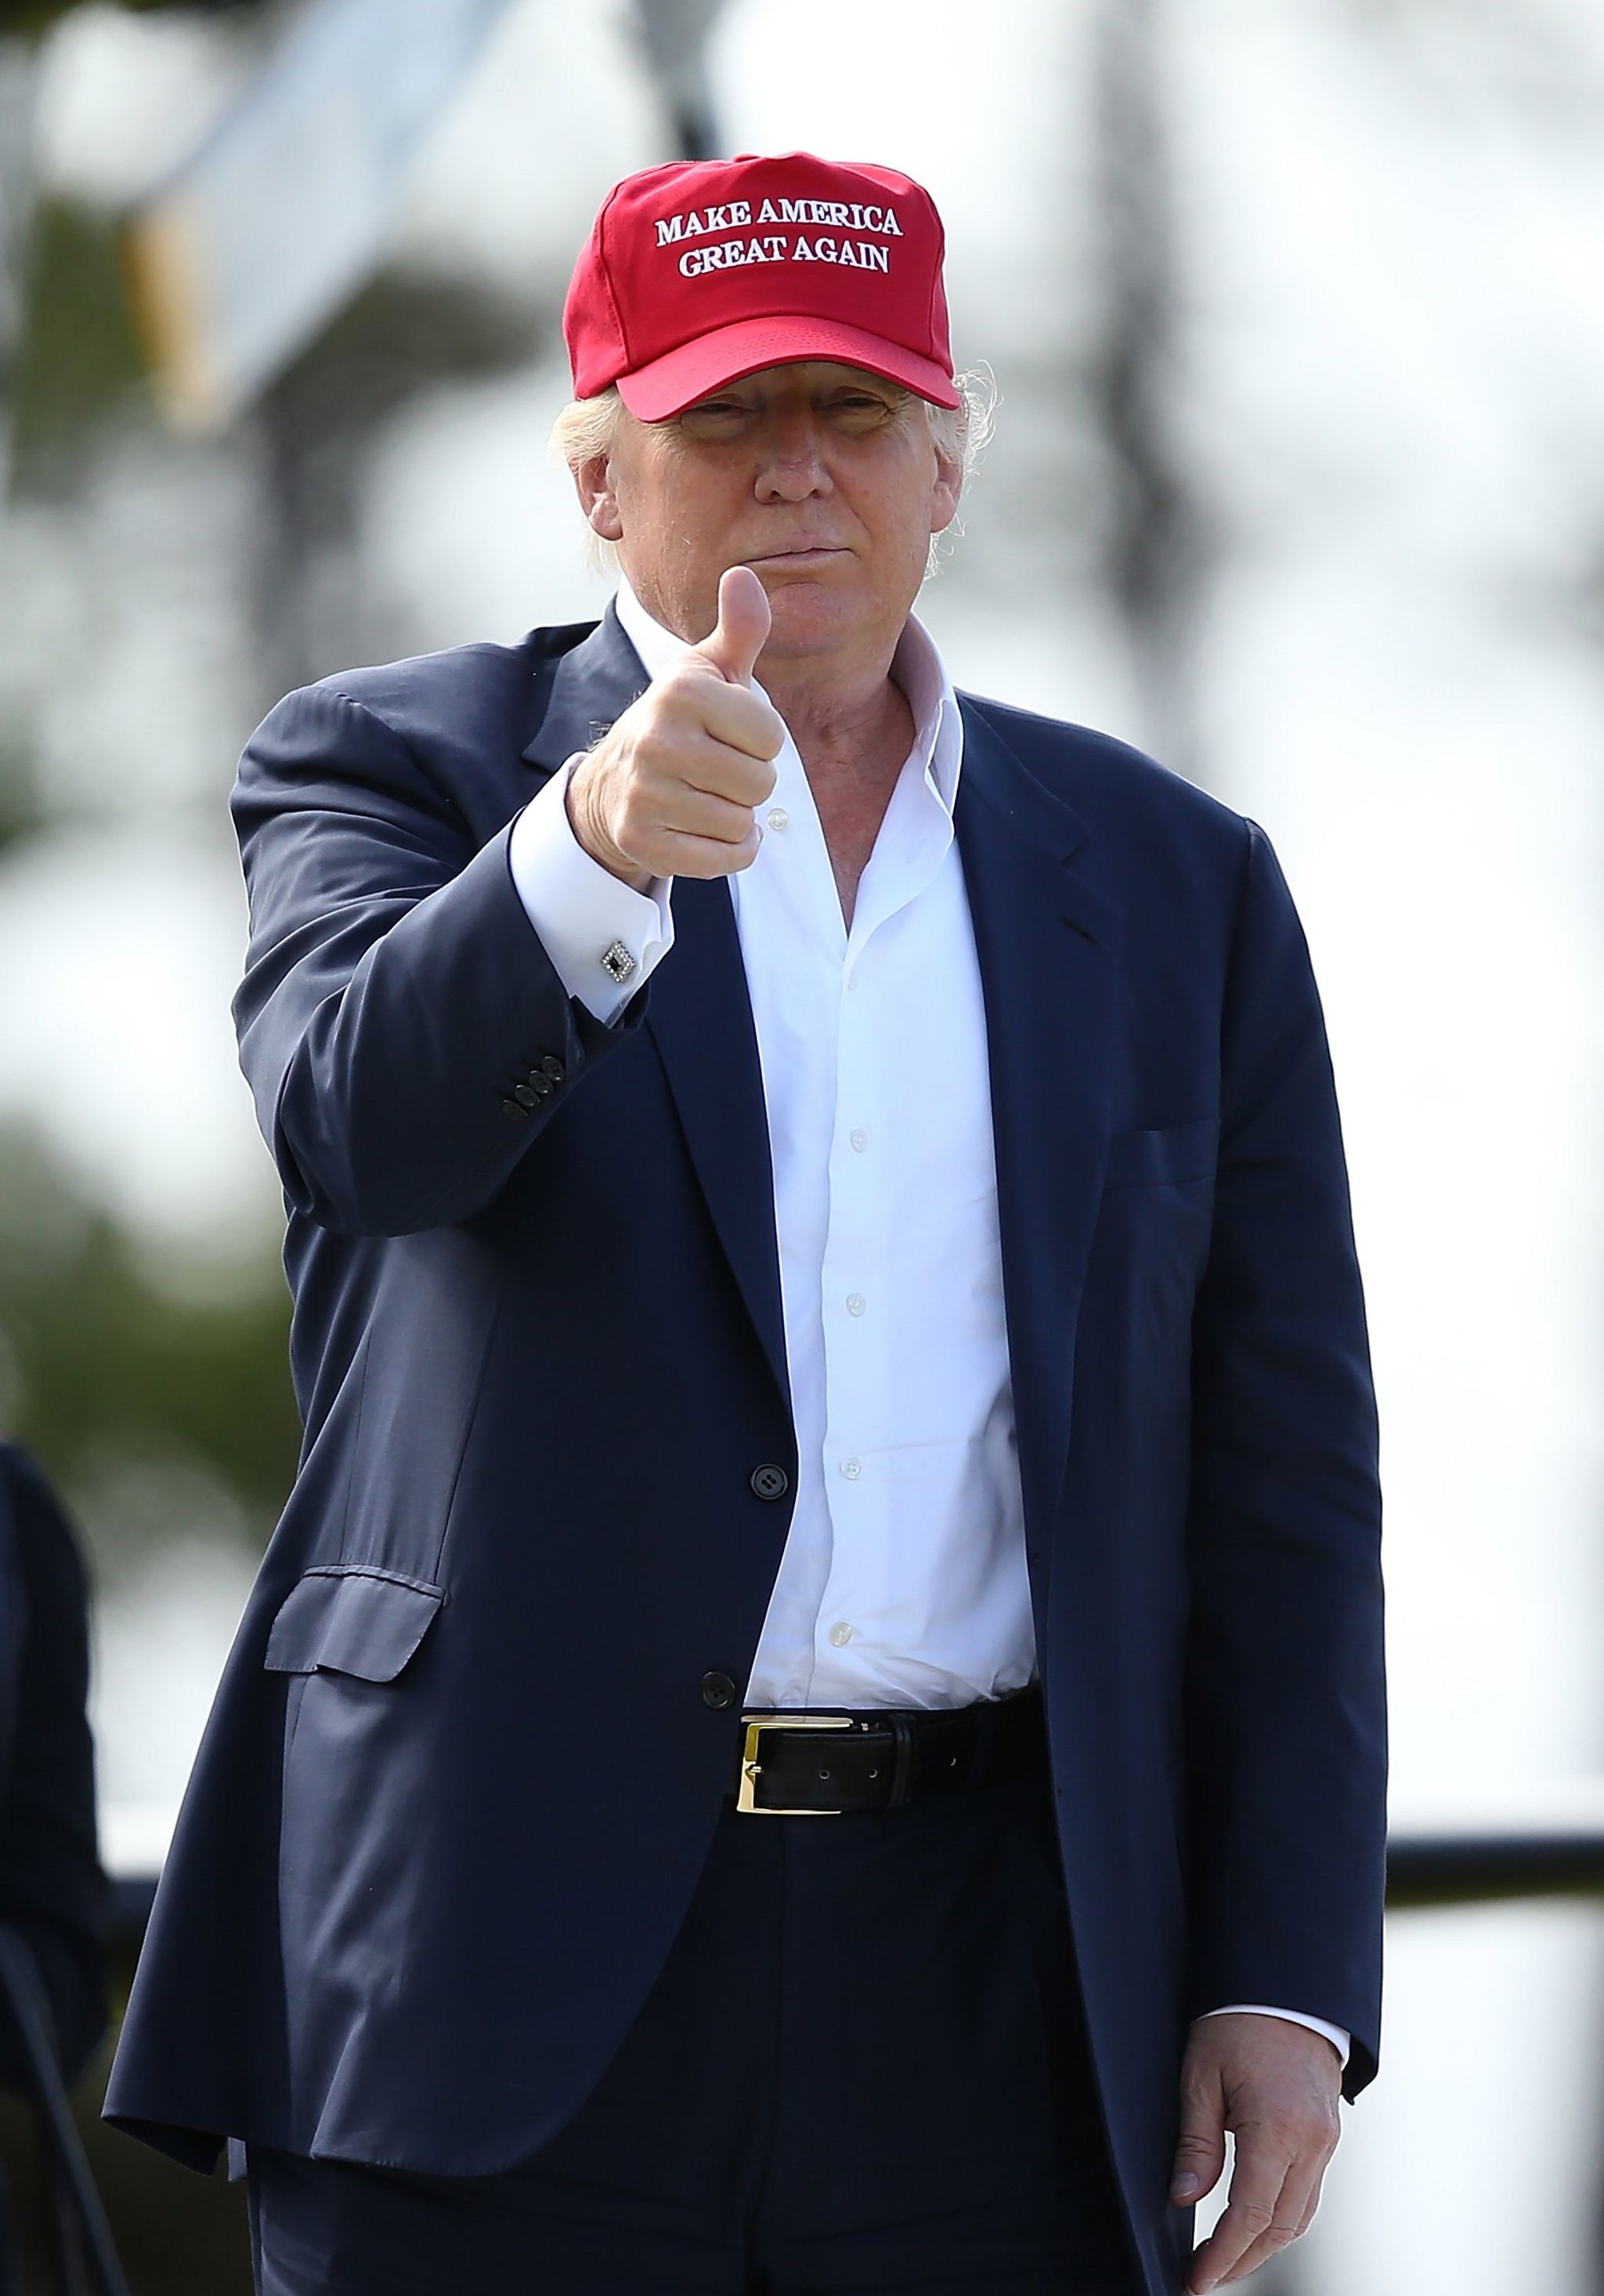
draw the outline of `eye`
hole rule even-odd
[[[877,427],[892,417],[893,410],[889,402],[876,394],[867,392],[842,393],[827,403],[826,413],[833,422],[852,431],[864,431]]]
[[[681,422],[726,420],[744,416],[752,410],[743,402],[730,398],[714,398],[699,402],[685,411],[680,418]]]

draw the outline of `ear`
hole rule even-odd
[[[933,441],[934,469],[931,495],[930,530],[933,536],[942,531],[950,525],[957,514],[963,485],[962,464]]]
[[[602,539],[616,544],[622,537],[622,523],[613,480],[610,456],[597,455],[578,465],[573,473],[576,489],[584,516],[594,532]]]

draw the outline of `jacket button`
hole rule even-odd
[[[553,1082],[540,1069],[534,1069],[530,1072],[527,1085],[521,1089],[529,1095],[530,1101],[549,1095],[554,1089]]]
[[[503,1111],[507,1117],[517,1119],[523,1119],[527,1118],[528,1111],[514,1099],[504,1099],[501,1103]]]
[[[736,1684],[731,1677],[720,1671],[710,1671],[703,1677],[700,1686],[703,1702],[709,1708],[716,1710],[728,1709],[735,1703],[736,1696]]]
[[[541,1063],[544,1072],[555,1083],[562,1081],[565,1073],[564,1066],[562,1061],[555,1056],[547,1055]]]
[[[783,1496],[789,1488],[789,1476],[783,1467],[773,1464],[762,1464],[754,1469],[750,1477],[750,1488],[760,1499],[774,1502]]]
[[[537,1103],[539,1095],[527,1085],[519,1085],[514,1088],[514,1097],[524,1110],[532,1109]]]

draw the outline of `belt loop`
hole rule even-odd
[[[887,1804],[890,1808],[900,1808],[908,1798],[914,1757],[914,1736],[912,1721],[907,1713],[894,1710],[891,1717],[894,1750],[892,1781]]]

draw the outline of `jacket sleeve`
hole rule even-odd
[[[644,991],[611,1027],[569,997],[518,896],[508,862],[509,825],[478,849],[455,802],[401,734],[362,703],[325,685],[292,693],[270,713],[245,749],[231,802],[251,902],[247,968],[234,1004],[243,1065],[289,1202],[322,1226],[358,1235],[400,1234],[461,1221],[494,1198],[538,1132],[556,1119],[588,1067],[632,1035],[645,1015]]]
[[[1189,1872],[1194,2014],[1224,2001],[1285,2002],[1351,2031],[1350,2095],[1373,2077],[1378,2043],[1386,1761],[1377,1431],[1366,1329],[1335,1091],[1321,1011],[1300,924],[1268,840],[1251,824],[1223,1015],[1222,1133],[1213,1240],[1195,1317],[1188,1673]]]

